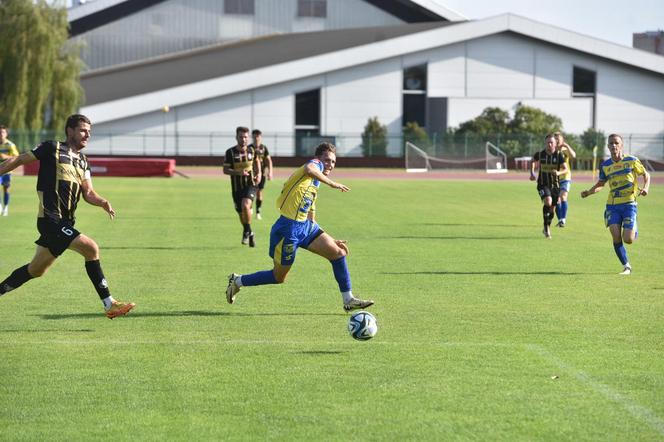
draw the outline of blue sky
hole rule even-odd
[[[548,2],[532,0],[432,0],[439,4],[460,13],[470,19],[480,19],[508,12],[561,27],[570,30],[626,46],[632,47],[632,33],[649,31],[664,30],[664,0],[559,0]]]

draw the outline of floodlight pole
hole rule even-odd
[[[165,156],[166,154],[166,122],[167,114],[170,110],[169,106],[168,105],[164,105],[161,109],[163,116],[163,143],[162,147],[163,151],[162,155]]]

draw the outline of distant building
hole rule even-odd
[[[342,155],[361,155],[361,133],[369,118],[375,117],[388,128],[388,155],[400,155],[403,147],[399,140],[405,122],[416,122],[431,133],[441,133],[479,115],[488,105],[512,111],[519,102],[561,117],[564,131],[579,134],[589,128],[625,134],[645,134],[655,141],[628,141],[634,152],[654,150],[660,156],[664,131],[664,58],[654,55],[511,14],[469,21],[433,8],[433,1],[382,0],[201,0],[200,5],[218,6],[218,12],[196,15],[185,0],[95,1],[71,10],[72,30],[83,41],[94,42],[100,34],[99,59],[120,57],[105,67],[93,69],[81,75],[87,101],[81,110],[95,122],[95,149],[125,154],[137,149],[149,154],[156,137],[164,137],[157,153],[186,155],[219,154],[234,143],[232,131],[239,125],[261,129],[278,155],[302,154],[319,139],[333,139]],[[237,24],[232,41],[211,42],[174,52],[176,43],[192,43],[185,36],[204,27],[200,20],[211,20],[218,31],[224,22]],[[102,4],[130,4],[113,13],[109,11],[74,15],[74,11]],[[273,19],[278,19],[278,32],[255,36]],[[159,48],[157,35],[166,36],[163,55],[146,48]],[[227,13],[229,5],[242,8],[243,13]],[[145,58],[133,58],[145,48]],[[132,5],[138,8],[123,16]],[[270,8],[267,17],[260,10]],[[179,20],[189,25],[175,26]],[[122,49],[126,44],[137,50]]]
[[[664,55],[664,31],[660,30],[656,31],[653,31],[641,33],[633,33],[633,47],[639,49],[658,54]]]

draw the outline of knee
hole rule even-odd
[[[48,268],[49,267],[35,266],[31,264],[28,267],[28,272],[33,278],[37,278],[42,276],[47,272]]]
[[[279,274],[275,274],[275,280],[277,284],[283,284],[285,281],[287,277],[287,274],[282,274],[284,275]]]
[[[623,242],[627,244],[632,244],[634,240],[635,239],[629,236],[625,236],[624,238],[623,236]]]
[[[86,261],[99,260],[99,247],[94,241],[90,240],[89,243],[86,243],[82,251],[84,257]]]

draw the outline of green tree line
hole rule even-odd
[[[0,123],[8,126],[14,135],[22,133],[33,133],[44,130],[52,131],[61,129],[67,116],[77,110],[83,99],[83,91],[79,80],[83,65],[80,56],[80,47],[68,42],[68,28],[67,13],[65,7],[52,7],[44,0],[0,0],[0,95]],[[19,142],[15,140],[20,147],[27,148]],[[25,139],[25,144],[34,141]]]

